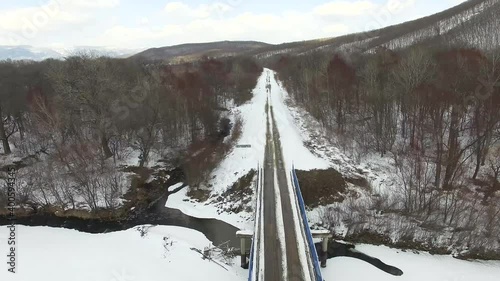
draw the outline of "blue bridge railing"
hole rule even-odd
[[[260,236],[262,226],[261,223],[262,210],[263,190],[263,168],[258,167],[257,171],[256,194],[256,205],[254,216],[254,233],[251,245],[249,260],[249,270],[248,281],[257,281],[259,278],[259,272],[257,272],[259,265],[259,258],[261,245]]]
[[[313,240],[308,221],[303,198],[301,192],[295,169],[296,168],[292,167],[292,180],[295,188],[298,201],[302,220],[303,220],[303,226],[304,226],[308,244],[314,269],[315,277],[315,281],[323,281],[318,256],[315,245]]]

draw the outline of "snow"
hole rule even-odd
[[[42,276],[50,276],[50,281],[69,280],[115,281],[156,280],[247,280],[248,272],[239,267],[238,256],[234,265],[224,265],[227,270],[212,262],[202,259],[200,254],[190,249],[195,248],[202,250],[212,243],[201,233],[190,229],[172,226],[158,226],[150,228],[146,236],[142,238],[135,228],[123,231],[103,234],[88,234],[73,230],[45,227],[35,227],[17,226],[17,241],[18,273],[13,275],[5,269],[0,270],[0,280],[43,280]],[[365,164],[359,165],[335,148],[328,145],[315,146],[312,153],[303,141],[310,141],[308,132],[303,125],[305,113],[288,106],[289,96],[280,84],[275,80],[273,71],[265,69],[256,86],[253,99],[233,112],[243,120],[242,134],[238,144],[251,144],[251,148],[234,148],[214,172],[215,177],[211,182],[215,193],[222,193],[240,177],[263,162],[265,148],[266,118],[265,105],[268,97],[265,89],[267,73],[271,74],[271,102],[280,137],[287,170],[294,164],[296,168],[305,170],[335,167],[344,172],[362,171],[375,188],[387,186],[388,171],[391,165],[386,159],[374,155],[367,158]],[[392,276],[363,261],[345,257],[339,257],[328,260],[328,267],[321,270],[325,280],[350,281],[362,280],[381,281],[391,280],[408,281],[419,280],[434,281],[465,281],[472,280],[491,281],[500,279],[500,262],[473,262],[457,260],[449,256],[434,256],[427,253],[404,252],[383,246],[357,245],[355,249],[379,259],[404,271],[404,275],[399,277]],[[230,214],[219,210],[212,202],[200,203],[187,199],[187,187],[168,197],[166,206],[177,209],[193,217],[219,219],[245,230],[253,229],[253,213]],[[0,254],[7,253],[7,227],[0,227]],[[260,261],[261,271],[255,274],[262,277],[264,265],[263,252],[264,243],[260,240],[261,254],[255,259]],[[308,214],[310,219],[320,215],[317,210]],[[131,155],[129,164],[135,163],[137,155]],[[169,191],[183,185],[179,183],[169,187]]]
[[[258,259],[259,269],[259,273],[256,272],[254,276],[258,277],[257,281],[258,280],[264,280],[265,265],[264,254],[258,254],[254,262]],[[263,202],[263,188],[264,170],[263,168],[259,183],[259,190],[258,197],[259,202],[256,204],[258,212],[262,212],[263,208],[261,205]],[[256,216],[260,220],[255,220],[255,226],[254,231],[259,231],[259,237],[264,237],[264,216],[257,213]],[[264,253],[265,249],[264,239],[259,239],[258,242],[257,248],[254,253]],[[256,280],[255,278],[251,280]]]
[[[239,267],[238,257],[232,266],[224,265],[227,270],[214,263],[207,260],[203,260],[200,254],[189,248],[196,248],[202,250],[211,244],[207,238],[199,232],[185,228],[170,226],[158,226],[150,228],[146,236],[141,238],[139,231],[134,229],[104,234],[88,234],[73,230],[43,227],[35,227],[17,226],[17,240],[18,244],[17,255],[17,273],[13,274],[7,271],[7,265],[3,263],[3,267],[0,271],[0,280],[19,281],[41,280],[62,281],[72,280],[77,281],[98,281],[173,280],[178,281],[209,280],[213,277],[220,281],[227,280],[246,280],[248,272]],[[8,235],[6,227],[0,227],[0,252],[3,257],[7,250],[7,244],[4,238]]]
[[[240,230],[236,232],[236,236],[238,237],[240,236],[244,236],[242,237],[249,236],[247,237],[253,236],[253,231],[247,230]]]
[[[327,169],[331,166],[330,162],[313,154],[304,144],[304,138],[302,132],[296,124],[293,116],[290,110],[285,103],[289,96],[286,90],[276,81],[275,77],[276,73],[271,70],[268,69],[264,70],[271,73],[271,104],[273,108],[274,117],[279,131],[285,165],[291,168],[292,164],[299,170]]]
[[[489,281],[496,281],[500,279],[500,262],[472,262],[455,259],[450,256],[435,256],[425,253],[402,252],[401,250],[393,249],[384,246],[358,245],[355,247],[359,251],[379,259],[385,263],[391,265],[396,266],[404,272],[403,276],[392,276],[363,261],[346,257],[338,257],[328,260],[327,268],[322,268],[322,272],[324,280],[351,281],[389,281],[393,280],[404,281],[470,281],[474,280]]]
[[[285,230],[283,216],[281,196],[277,176],[276,168],[275,166],[274,175],[274,182],[275,204],[276,228],[279,242],[282,255],[285,256],[287,252],[286,249],[286,245]],[[288,280],[288,274],[287,276],[288,271],[287,258],[281,258],[282,264],[281,266],[282,270],[282,280]],[[268,250],[267,248],[263,250]],[[265,241],[264,244],[265,246]]]
[[[257,169],[259,164],[263,163],[265,150],[266,138],[266,113],[265,109],[267,98],[265,86],[266,80],[265,71],[259,78],[256,86],[253,92],[253,98],[248,102],[234,109],[232,113],[241,119],[242,123],[242,130],[241,135],[236,144],[245,145],[251,145],[251,148],[233,148],[232,150],[214,171],[211,175],[216,177],[208,182],[214,192],[222,192],[239,179],[253,169]]]
[[[298,239],[297,244],[299,252],[299,260],[303,265],[305,277],[313,276],[314,269],[311,258],[312,254],[309,250],[309,245],[307,241],[307,236],[305,228],[310,226],[305,226],[301,217],[299,203],[296,190],[291,177],[291,173],[287,171],[287,180],[288,184],[290,201],[292,202],[292,206],[293,218],[295,222],[295,232],[301,236],[297,236]]]
[[[253,213],[250,213],[243,211],[239,213],[229,213],[221,210],[210,201],[206,202],[198,202],[189,198],[187,194],[188,188],[187,186],[176,193],[169,195],[165,207],[176,209],[189,216],[197,218],[216,219],[223,221],[240,229],[246,229],[248,230],[253,229]],[[170,190],[172,190],[183,185],[179,183],[168,188]]]
[[[287,184],[289,195],[288,199],[291,203],[296,236],[300,262],[304,271],[304,280],[310,280],[311,274],[312,266],[309,262],[310,256],[306,246],[306,238],[299,214],[298,200],[296,199],[295,190],[291,183],[290,173],[293,163],[297,161],[296,166],[306,170],[320,168],[326,168],[330,166],[328,162],[321,159],[314,155],[305,146],[300,130],[296,127],[292,116],[285,103],[285,99],[288,98],[288,94],[275,79],[276,73],[266,68],[265,71],[270,78],[271,89],[270,94],[270,103],[280,138],[281,147],[285,165]],[[276,198],[277,228],[281,244],[285,242],[281,202],[281,197],[277,180],[277,173],[275,169],[275,190]],[[272,119],[270,129],[272,134],[274,124],[273,126]],[[287,271],[286,264],[283,265],[285,275]],[[286,245],[281,245],[283,254],[285,252],[282,248],[286,249]],[[283,279],[286,280],[286,275]]]
[[[266,139],[266,104],[267,100],[266,85],[266,72],[264,71],[257,81],[257,85],[253,91],[253,98],[248,102],[232,110],[231,114],[241,119],[242,123],[242,133],[236,144],[251,145],[251,148],[242,148],[234,147],[213,172],[207,185],[211,191],[213,198],[227,190],[233,183],[253,169],[257,169],[264,162],[264,158]],[[241,229],[253,229],[253,213],[243,212],[237,214],[221,211],[212,200],[202,203],[192,200],[186,195],[188,188],[187,187],[177,193],[170,195],[166,203],[166,207],[178,209],[187,215],[199,218],[213,218],[221,220]]]
[[[247,279],[248,271],[240,268],[238,262],[231,266],[225,265],[227,270],[210,261],[202,259],[200,254],[190,249],[194,247],[201,250],[211,243],[202,233],[185,228],[170,226],[157,226],[150,228],[146,236],[142,238],[136,229],[104,234],[88,234],[73,230],[45,227],[35,227],[17,226],[18,256],[17,274],[10,274],[5,268],[0,271],[0,280],[18,281],[47,280],[39,277],[50,277],[50,281],[83,280],[101,281],[168,280],[182,281],[187,280],[230,280],[234,281]],[[361,280],[382,281],[398,280],[403,281],[467,281],[472,280],[491,281],[498,280],[500,276],[500,262],[473,262],[457,260],[449,256],[435,256],[425,253],[404,252],[382,246],[357,245],[356,249],[379,259],[404,271],[404,275],[399,277],[392,276],[362,261],[345,257],[339,257],[328,260],[327,268],[322,269],[324,280],[351,281]],[[7,253],[7,244],[4,239],[7,235],[7,228],[3,226],[0,230],[0,253]],[[163,238],[167,237],[167,249]]]
[[[234,109],[231,113],[242,120],[242,132],[237,144],[250,144],[251,148],[233,148],[214,171],[208,184],[214,198],[225,191],[236,181],[251,170],[256,168],[264,162],[266,139],[266,103],[268,99],[266,88],[266,79],[269,74],[271,78],[271,88],[270,101],[280,135],[283,152],[287,169],[292,167],[292,163],[299,169],[306,170],[327,168],[331,166],[330,162],[322,159],[314,154],[305,146],[301,130],[295,125],[294,117],[285,102],[289,97],[287,93],[274,77],[276,73],[269,69],[264,69],[253,92],[253,98],[248,102]],[[187,215],[199,218],[214,218],[222,220],[241,229],[252,229],[252,213],[242,212],[238,214],[224,212],[210,199],[206,202],[197,202],[191,199],[186,195],[188,186],[177,193],[170,195],[166,203],[166,207],[178,209]]]

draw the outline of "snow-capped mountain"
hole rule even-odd
[[[8,59],[15,60],[38,60],[36,61],[43,60],[49,58],[61,58],[65,55],[61,53],[52,49],[46,48],[36,48],[29,46],[0,46],[0,60],[4,60]]]
[[[9,59],[14,60],[32,60],[39,61],[51,58],[60,59],[73,54],[84,51],[88,51],[95,52],[99,54],[118,58],[129,57],[143,50],[141,49],[123,49],[107,47],[91,46],[79,46],[71,48],[51,48],[35,47],[27,45],[20,45],[18,46],[0,46],[0,60],[5,60]]]

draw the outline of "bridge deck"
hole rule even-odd
[[[289,184],[283,159],[279,134],[272,112],[272,107],[268,107],[268,116],[264,171],[263,196],[264,236],[264,261],[265,265],[264,274],[265,281],[289,280],[294,281],[311,280],[310,276],[306,276],[305,272],[310,272],[304,269],[304,265],[300,258],[301,253],[299,252],[298,239],[304,239],[302,234],[295,231],[302,228],[295,225],[301,223],[294,218],[293,206],[290,197],[292,191]]]

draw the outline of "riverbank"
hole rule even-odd
[[[225,264],[222,260],[213,262],[203,258],[197,250],[203,251],[204,247],[211,246],[212,242],[200,232],[183,227],[169,226],[148,226],[103,234],[90,234],[62,228],[18,226],[17,231],[17,240],[18,244],[16,274],[8,272],[5,262],[0,268],[0,280],[36,280],[42,277],[50,276],[50,280],[55,281],[72,280],[76,281],[85,280],[101,281],[166,280],[186,281],[193,280],[204,280],[212,276],[221,281],[247,280],[247,271],[240,268],[237,257],[231,260],[232,264]],[[1,239],[0,250],[1,254],[7,253],[7,244]],[[6,227],[0,227],[0,237],[6,237]]]

